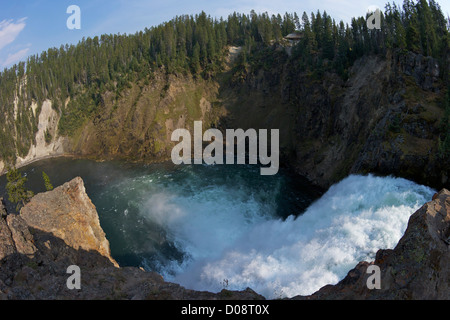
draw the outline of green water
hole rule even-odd
[[[222,222],[225,229],[211,231],[229,233],[229,239],[240,236],[245,229],[242,224],[250,225],[260,219],[284,218],[292,214],[297,215],[303,212],[319,192],[307,183],[304,179],[290,175],[286,170],[281,169],[277,176],[260,176],[259,166],[241,165],[223,165],[217,166],[195,165],[185,165],[175,166],[170,162],[145,165],[120,162],[103,162],[66,158],[57,158],[36,162],[19,170],[28,178],[27,188],[36,193],[45,191],[42,175],[43,171],[48,173],[54,188],[78,176],[84,180],[86,190],[97,209],[102,227],[110,243],[113,257],[123,266],[141,266],[147,269],[161,272],[165,268],[175,262],[181,264],[189,255],[181,249],[168,224],[175,214],[189,214],[204,221],[213,218],[209,215],[219,216],[224,212],[228,212]],[[5,189],[6,179],[3,175],[0,179],[0,195],[7,199]],[[6,200],[8,211],[13,212],[15,207]],[[235,221],[241,225],[235,226]]]

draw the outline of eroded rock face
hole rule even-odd
[[[7,216],[7,212],[4,202],[3,198],[0,198],[0,217],[5,217]]]
[[[11,232],[7,224],[6,219],[6,211],[0,201],[0,260],[16,252],[15,246],[13,241]]]
[[[16,215],[9,215],[6,220],[15,246],[16,252],[30,257],[32,258],[34,254],[37,250],[36,246],[34,244],[34,240],[32,235],[25,220],[21,217]]]
[[[361,262],[340,282],[333,286],[327,286],[310,296],[304,297],[296,297],[296,299],[405,299],[421,300],[426,299],[439,299],[446,300],[450,299],[450,192],[445,189],[434,196],[434,200],[427,203],[410,217],[407,229],[397,245],[393,250],[379,250],[376,255],[375,262]],[[380,289],[368,289],[367,280],[373,273],[367,273],[367,268],[372,265],[380,267]]]
[[[36,195],[21,211],[20,215],[30,227],[46,232],[51,233],[56,237],[65,241],[67,245],[75,249],[83,249],[87,251],[93,250],[108,258],[114,265],[118,266],[117,262],[111,257],[109,243],[101,227],[96,209],[86,193],[84,184],[81,178],[76,178],[71,181],[57,188],[53,191]]]
[[[233,128],[280,129],[280,162],[289,166],[316,185],[326,189],[351,174],[374,174],[399,176],[437,189],[448,188],[450,162],[439,156],[440,123],[444,115],[444,109],[433,101],[444,101],[445,85],[439,77],[440,69],[436,59],[413,53],[404,54],[396,51],[385,58],[378,56],[365,56],[355,61],[348,71],[348,79],[327,71],[317,79],[288,60],[284,60],[280,57],[276,68],[263,68],[251,70],[242,82],[236,82],[222,90],[221,100],[230,115],[221,120],[222,129]]]

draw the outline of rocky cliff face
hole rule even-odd
[[[38,131],[36,132],[34,144],[32,144],[28,152],[28,154],[23,157],[18,157],[16,161],[16,166],[22,166],[37,160],[60,155],[63,155],[65,152],[64,148],[68,146],[68,141],[65,137],[58,136],[58,132],[57,128],[60,116],[52,107],[52,102],[49,100],[45,100],[42,104],[38,118]],[[31,107],[34,115],[37,111],[37,106],[34,102]],[[0,164],[0,172],[2,172],[2,167]]]
[[[98,216],[94,207],[85,192],[83,181],[77,178],[52,191],[37,195],[24,207],[19,215],[7,215],[6,210],[0,204],[0,299],[198,299],[265,299],[252,290],[234,291],[223,290],[219,293],[201,292],[186,289],[176,284],[166,282],[158,274],[131,267],[121,269],[110,255],[108,242],[100,226]],[[379,250],[374,262],[361,262],[337,285],[325,287],[309,297],[297,297],[293,299],[450,299],[450,192],[444,189],[411,217],[405,234],[393,250]],[[69,290],[66,285],[68,277],[67,268],[72,265],[80,266],[81,273],[81,290]],[[366,269],[371,265],[379,266],[381,289],[368,290]]]
[[[48,100],[43,104],[39,121],[39,131],[27,157],[18,159],[17,165],[49,156],[68,154],[105,160],[119,158],[131,161],[149,162],[170,159],[170,153],[175,143],[171,141],[171,133],[178,128],[193,129],[193,122],[201,119],[204,123],[204,129],[212,127],[229,128],[280,129],[281,165],[289,165],[316,185],[327,188],[352,173],[377,173],[385,175],[393,174],[439,189],[449,186],[449,160],[438,157],[440,126],[445,111],[441,105],[446,89],[439,77],[440,69],[437,60],[414,53],[400,54],[389,54],[385,57],[367,56],[357,60],[349,70],[349,77],[345,80],[336,73],[326,72],[318,76],[297,69],[295,61],[289,60],[284,48],[278,48],[278,60],[269,68],[259,66],[250,70],[237,81],[231,64],[240,48],[234,48],[230,54],[230,66],[224,73],[212,79],[204,80],[181,76],[168,76],[158,72],[151,81],[134,83],[119,96],[112,92],[102,94],[99,113],[88,121],[69,139],[60,139],[57,134],[58,117],[52,109]],[[44,134],[48,128],[52,137],[50,142],[46,143]],[[0,159],[0,173],[5,165]]]
[[[294,62],[287,60],[277,61],[278,68],[250,70],[242,82],[226,87],[221,91],[223,103],[229,111],[228,117],[223,118],[224,127],[261,128],[279,128],[281,151],[284,163],[294,167],[296,171],[317,185],[327,188],[352,173],[375,173],[399,176],[440,189],[448,187],[449,167],[448,159],[439,159],[438,154],[439,128],[445,109],[441,106],[445,86],[438,76],[440,71],[437,60],[410,52],[406,55],[366,56],[357,60],[349,70],[349,77],[346,81],[335,73],[327,72],[319,77],[297,70]]]
[[[103,159],[119,158],[131,161],[144,161],[148,162],[166,160],[170,159],[172,147],[177,143],[171,141],[171,133],[178,128],[186,128],[193,131],[194,121],[203,121],[206,127],[213,127],[222,112],[221,107],[214,107],[218,89],[216,82],[181,76],[167,76],[162,73],[156,73],[153,80],[148,83],[136,83],[124,91],[121,97],[116,97],[115,93],[107,92],[102,97],[101,110],[93,120],[89,121],[70,139],[71,143],[67,149],[68,153],[78,155]]]

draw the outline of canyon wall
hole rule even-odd
[[[101,160],[117,159],[146,162],[169,160],[172,148],[177,142],[171,142],[171,133],[178,128],[193,130],[194,121],[203,121],[203,128],[236,129],[280,129],[281,164],[290,167],[313,183],[325,189],[349,175],[370,173],[403,177],[439,189],[449,186],[450,158],[440,155],[440,128],[445,111],[442,104],[447,89],[439,77],[440,69],[436,59],[412,53],[404,55],[390,54],[386,56],[365,56],[357,60],[349,70],[348,80],[331,71],[317,76],[297,70],[294,60],[289,60],[284,48],[275,49],[281,59],[273,63],[273,68],[258,67],[248,70],[244,77],[238,78],[234,65],[236,49],[230,53],[229,65],[223,73],[212,79],[196,79],[191,76],[156,74],[152,80],[133,83],[118,96],[110,91],[102,95],[96,115],[87,121],[69,138],[58,135],[59,114],[51,108],[51,101],[46,100],[40,109],[38,131],[27,156],[17,158],[16,165],[20,166],[39,159],[65,154]],[[0,171],[6,165],[0,161]]]
[[[386,57],[366,56],[356,61],[349,70],[349,76],[346,80],[334,73],[327,72],[319,77],[303,72],[299,72],[291,60],[282,61],[279,68],[253,70],[239,84],[224,86],[222,92],[223,102],[229,111],[229,116],[223,119],[224,127],[263,128],[280,128],[280,141],[283,163],[295,168],[297,172],[325,189],[352,173],[364,174],[369,173],[399,176],[439,189],[449,186],[449,158],[439,156],[439,127],[445,112],[442,103],[446,87],[438,77],[440,70],[436,59],[412,53],[405,56],[392,54]]]

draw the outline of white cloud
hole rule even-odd
[[[21,60],[26,57],[28,52],[30,48],[26,48],[12,54],[8,54],[8,56],[4,62],[2,64],[3,67],[7,67]]]
[[[4,48],[6,46],[14,41],[20,33],[25,27],[26,25],[25,20],[28,18],[21,18],[15,22],[14,23],[12,19],[10,20],[6,20],[0,21],[0,50]]]

